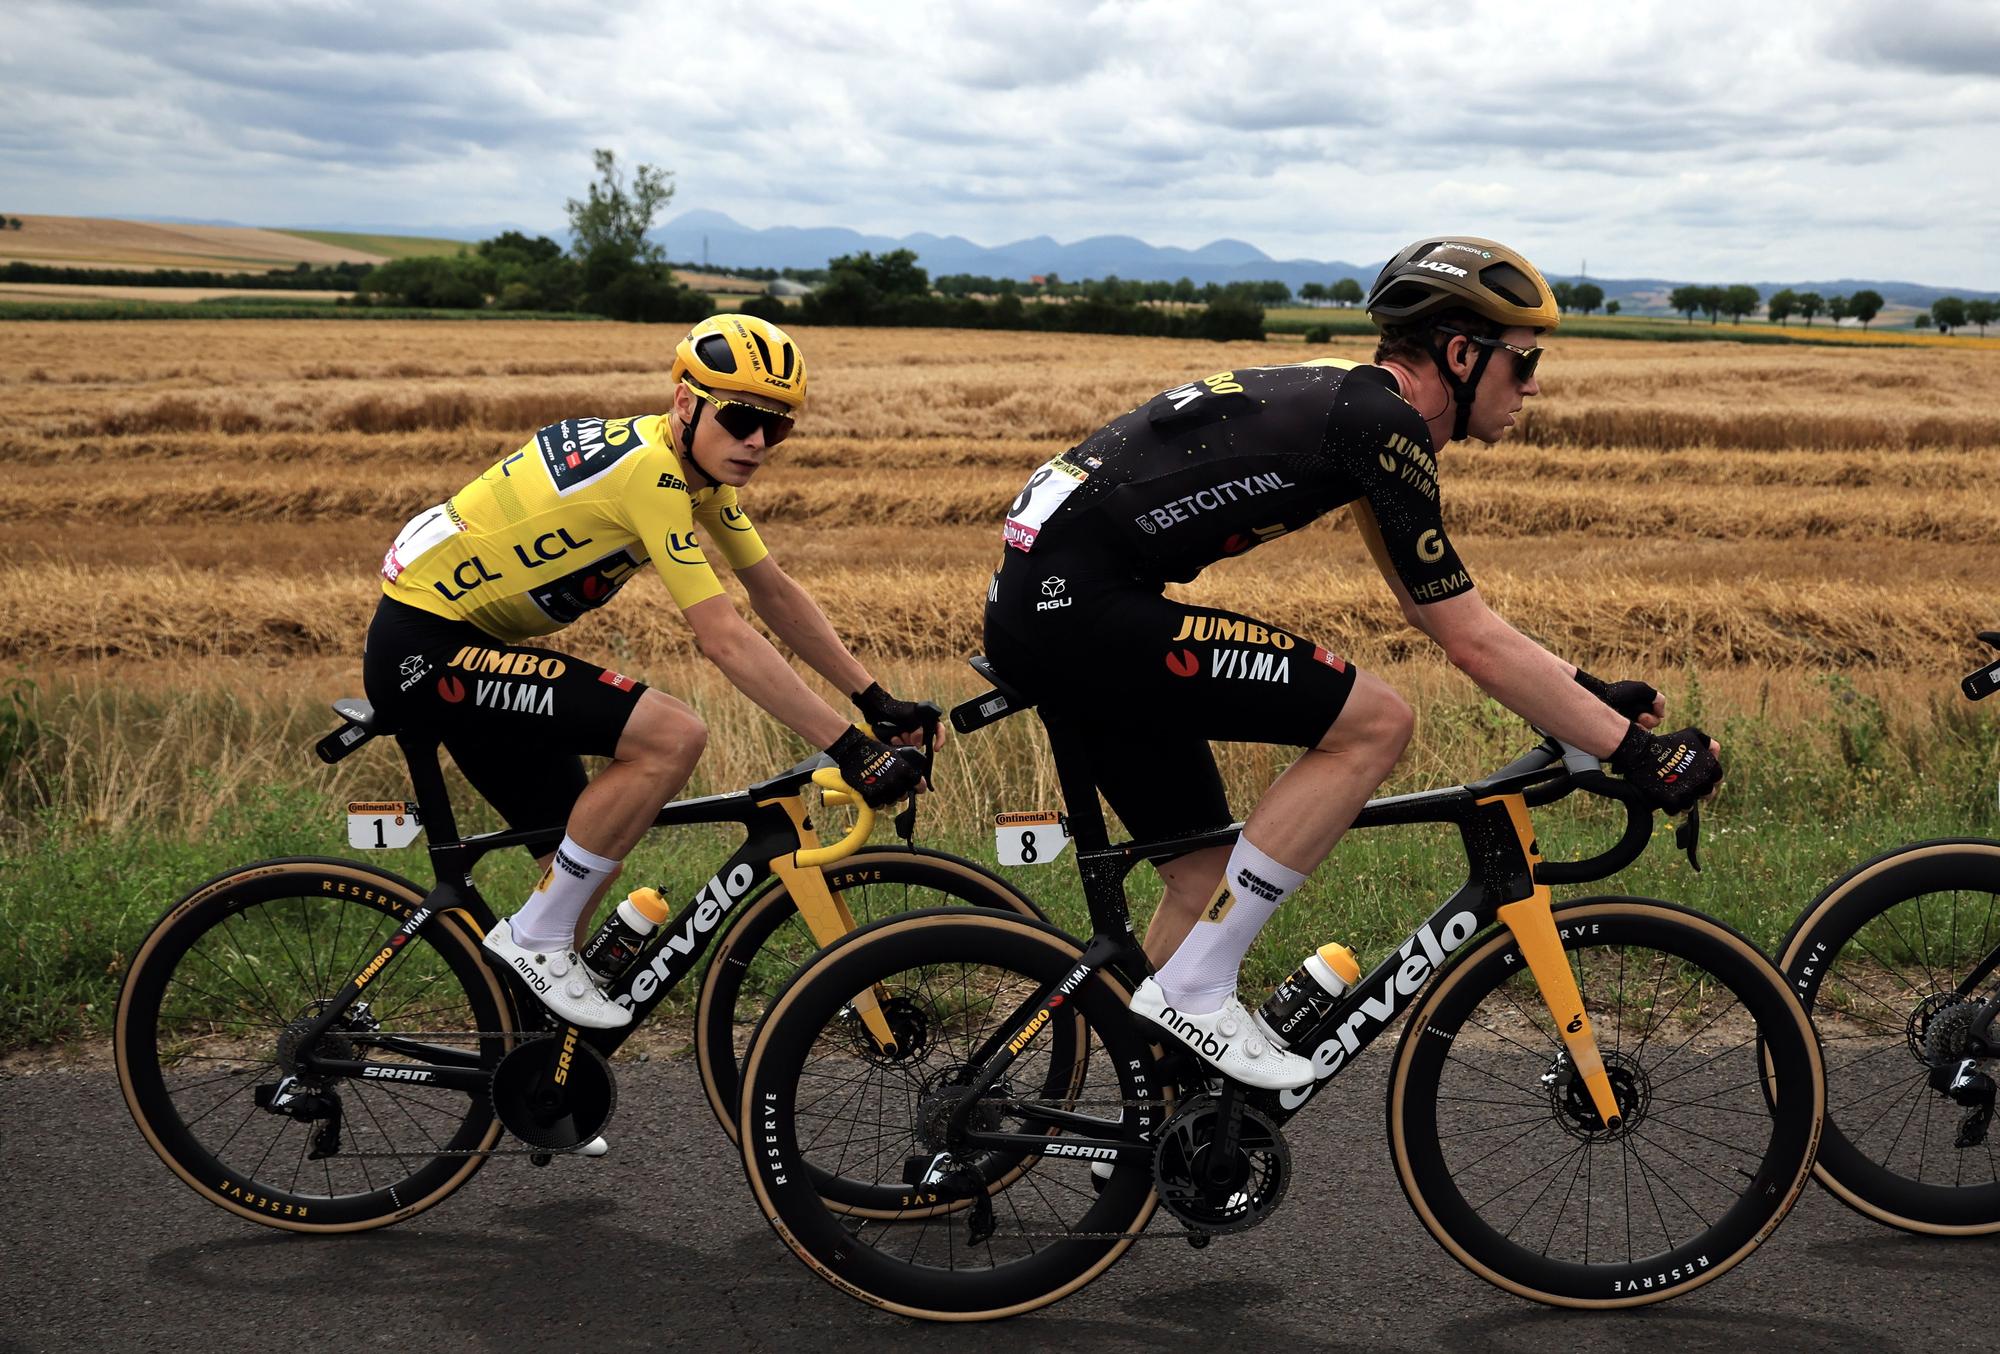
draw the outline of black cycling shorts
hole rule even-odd
[[[560,844],[572,807],[588,781],[580,755],[611,756],[645,684],[569,655],[538,647],[503,644],[470,623],[442,618],[384,597],[367,632],[363,681],[369,701],[392,729],[435,733],[473,786],[515,830],[549,829],[528,843],[530,854],[544,855]]]
[[[1232,819],[1210,740],[1314,746],[1327,734],[1353,689],[1356,672],[1344,659],[1294,632],[1233,612],[1168,600],[1161,584],[1134,577],[1128,568],[1094,548],[1045,541],[1031,554],[1010,549],[991,586],[985,616],[984,650],[1000,675],[1036,701],[1058,759],[1090,775],[1130,832],[1145,841],[1225,827]]]

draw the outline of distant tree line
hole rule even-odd
[[[0,215],[0,227],[16,231],[23,229],[23,221],[18,217]]]
[[[568,250],[547,237],[508,231],[452,256],[427,256],[393,260],[368,271],[357,286],[356,304],[453,309],[497,309],[593,313],[627,321],[680,322],[703,318],[714,309],[708,296],[679,284],[659,247],[646,239],[646,232],[674,192],[667,171],[640,164],[629,183],[610,149],[594,152],[595,175],[584,198],[566,201],[573,242]]]
[[[1851,295],[1835,295],[1829,298],[1812,291],[1800,293],[1790,288],[1781,289],[1765,301],[1756,287],[1745,284],[1727,286],[1683,286],[1672,289],[1668,304],[1692,323],[1695,315],[1705,313],[1712,324],[1725,315],[1738,324],[1762,307],[1770,323],[1782,323],[1797,314],[1810,326],[1814,318],[1823,312],[1835,323],[1851,317],[1865,328],[1880,313],[1886,301],[1874,289],[1859,289]]]
[[[236,289],[355,290],[374,266],[367,263],[341,263],[317,268],[302,262],[291,270],[265,273],[240,273],[185,269],[143,270],[54,266],[16,262],[0,267],[0,281],[148,287],[215,287]]]
[[[954,275],[940,279],[935,289],[913,250],[899,249],[878,255],[863,252],[830,260],[827,280],[804,300],[801,314],[810,322],[870,326],[926,326],[1007,329],[1031,329],[1225,339],[1262,338],[1264,313],[1256,298],[1263,283],[1218,286],[1198,309],[1149,304],[1148,285],[1112,277],[1088,283],[1064,283],[1051,275],[1038,285],[1042,296],[1030,302],[1011,280]],[[743,308],[760,314],[759,301],[772,308],[783,305],[771,298],[756,298]]]
[[[1971,324],[1978,328],[1981,336],[1985,335],[1986,327],[2000,317],[2000,303],[1987,299],[1966,300],[1955,296],[1945,296],[1934,300],[1928,313],[1919,313],[1914,320],[1916,328],[1929,328],[1935,325],[1939,332],[1948,335],[1952,330]]]

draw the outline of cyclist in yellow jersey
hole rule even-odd
[[[609,1001],[574,953],[595,903],[662,805],[685,785],[704,747],[706,730],[689,706],[632,678],[533,643],[605,603],[650,560],[693,629],[701,653],[768,713],[828,753],[870,804],[888,803],[915,788],[915,770],[820,699],[724,594],[703,547],[704,539],[738,575],[758,616],[813,669],[847,693],[878,735],[907,743],[922,738],[918,706],[891,697],[845,646],[815,602],[770,556],[737,498],[804,407],[808,376],[799,348],[781,329],[757,317],[725,313],[697,324],[676,348],[671,408],[660,415],[570,418],[546,427],[446,502],[419,512],[398,534],[382,563],[383,595],[369,633],[364,668],[368,696],[391,727],[436,732],[475,788],[519,829],[568,822],[529,844],[545,872],[525,906],[486,937],[486,948],[520,973],[562,1019],[595,1028],[626,1024],[631,1014]],[[609,756],[611,764],[587,782],[579,754]]]

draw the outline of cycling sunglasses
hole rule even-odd
[[[1525,384],[1534,378],[1539,363],[1546,349],[1540,346],[1524,348],[1496,339],[1473,335],[1445,326],[1439,326],[1437,332],[1460,337],[1482,347],[1504,349],[1515,357],[1515,378],[1518,383]]]
[[[738,440],[747,440],[755,431],[763,430],[765,447],[772,447],[784,441],[793,431],[796,421],[791,415],[742,402],[721,399],[684,378],[682,384],[699,398],[715,407],[715,420],[725,431]]]

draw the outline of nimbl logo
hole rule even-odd
[[[1227,1054],[1231,1045],[1219,1042],[1214,1036],[1204,1031],[1194,1022],[1170,1006],[1163,1009],[1159,1021],[1173,1031],[1190,1047],[1200,1053],[1211,1062],[1215,1062]]]
[[[1310,1054],[1316,1081],[1332,1076],[1362,1045],[1364,1032],[1370,1037],[1393,1020],[1406,1002],[1419,992],[1434,970],[1451,953],[1468,941],[1478,928],[1477,920],[1471,912],[1459,912],[1450,917],[1435,934],[1428,922],[1399,949],[1400,966],[1386,977],[1377,991],[1362,998],[1359,1008],[1349,1015],[1338,1031]],[[1310,1097],[1311,1087],[1281,1091],[1279,1101],[1284,1108],[1296,1109]]]
[[[646,1000],[663,986],[671,986],[686,970],[699,947],[699,938],[712,931],[729,909],[753,884],[757,875],[748,863],[739,863],[731,869],[726,879],[715,875],[683,910],[677,928],[664,936],[664,944],[649,964],[626,976],[626,989],[613,997],[620,1006],[631,1007],[635,1002]]]

